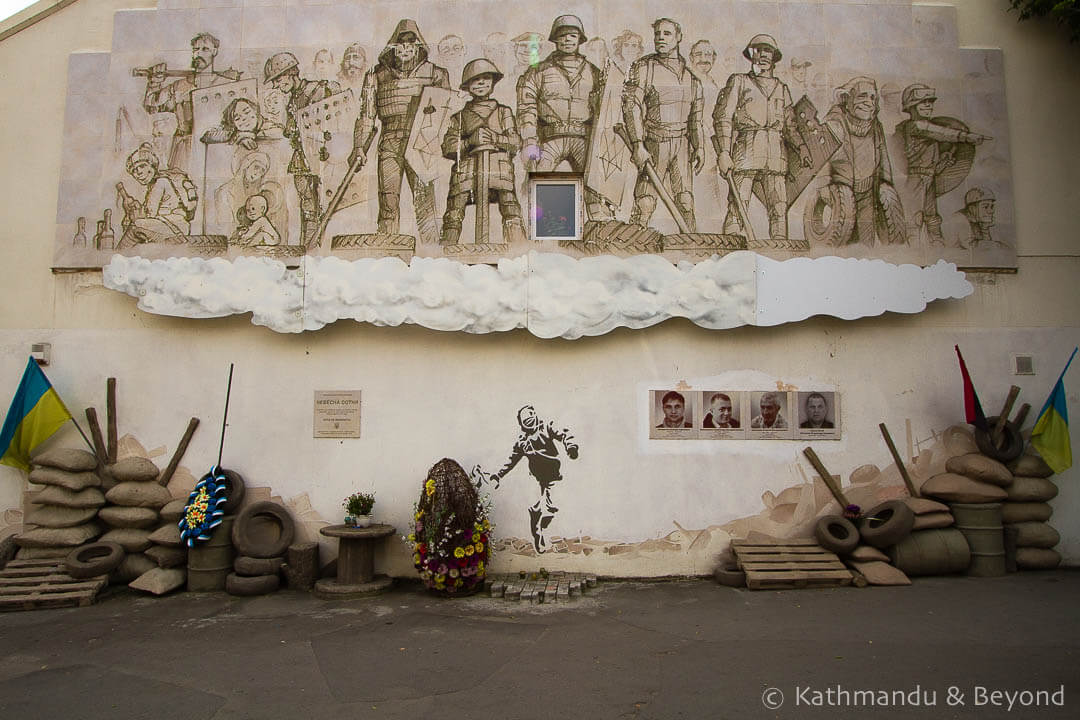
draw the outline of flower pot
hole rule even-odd
[[[356,524],[356,518],[350,515],[346,515],[344,519],[344,525],[348,527],[354,527]]]
[[[363,528],[369,527],[373,522],[373,516],[369,514],[370,515],[358,515],[354,517],[356,527]]]

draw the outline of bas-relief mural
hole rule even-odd
[[[695,2],[660,5],[635,2],[569,3],[555,10],[474,2],[340,4],[269,9],[249,7],[118,12],[112,54],[72,55],[55,265],[64,267],[101,266],[116,252],[146,257],[223,256],[445,257],[466,262],[490,262],[536,250],[582,255],[660,253],[672,260],[695,260],[746,248],[774,258],[834,255],[930,264],[941,258],[968,267],[1015,267],[1001,52],[957,49],[953,8],[891,4]],[[529,179],[553,172],[573,174],[584,180],[585,228],[579,239],[534,241],[528,237]],[[108,128],[100,138],[87,126]]]

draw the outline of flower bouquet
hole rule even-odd
[[[419,500],[414,507],[414,531],[403,539],[413,548],[413,561],[424,583],[432,592],[447,596],[459,596],[471,594],[483,588],[490,556],[491,523],[488,519],[489,502],[486,496],[481,497],[460,465],[451,459],[444,459],[431,468],[424,483]]]

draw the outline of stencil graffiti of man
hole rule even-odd
[[[562,444],[568,457],[573,460],[578,458],[579,448],[568,429],[557,429],[552,422],[546,422],[539,418],[532,405],[525,405],[517,412],[521,432],[507,461],[501,469],[486,477],[478,464],[473,470],[472,476],[495,484],[496,489],[501,479],[514,468],[523,457],[527,459],[530,475],[539,482],[540,496],[536,503],[528,509],[535,552],[542,553],[549,548],[550,544],[545,532],[559,509],[552,503],[550,492],[552,485],[562,479],[558,443]]]

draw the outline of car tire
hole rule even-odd
[[[255,558],[276,558],[284,555],[288,547],[293,541],[295,530],[294,522],[288,510],[282,506],[269,501],[260,501],[245,507],[236,517],[232,530],[232,540],[238,554]]]
[[[851,521],[839,515],[829,515],[819,518],[815,525],[814,533],[818,543],[821,547],[838,555],[845,556],[853,552],[860,542],[860,533]]]
[[[907,537],[912,531],[915,517],[913,512],[907,504],[901,501],[889,501],[873,508],[860,519],[859,532],[865,543],[879,549],[890,547]]]
[[[83,579],[107,575],[119,566],[126,556],[126,552],[122,546],[113,542],[96,542],[78,548],[71,552],[64,560],[64,566],[67,573],[74,578]]]

